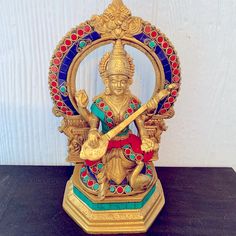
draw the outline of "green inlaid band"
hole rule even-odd
[[[73,193],[83,202],[89,207],[93,210],[99,211],[110,210],[127,210],[131,209],[132,210],[137,209],[141,209],[147,202],[151,197],[155,191],[156,189],[156,185],[152,187],[152,188],[149,192],[144,198],[141,202],[133,202],[109,203],[95,203],[93,202],[89,199],[78,189],[74,186],[73,187]]]

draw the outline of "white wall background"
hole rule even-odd
[[[236,48],[234,44],[236,36],[236,0],[198,0],[151,0],[147,1],[135,0],[124,0],[125,4],[132,10],[133,15],[139,16],[155,25],[170,38],[177,50],[181,61],[182,73],[182,91],[175,106],[176,116],[171,120],[167,121],[169,129],[162,137],[159,166],[231,166],[236,167],[236,54]],[[56,45],[69,29],[90,18],[90,15],[102,13],[105,8],[111,1],[107,0],[33,0],[1,0],[0,5],[0,149],[0,164],[7,164],[64,165],[66,154],[66,137],[57,131],[61,119],[52,116],[52,102],[49,95],[47,77],[50,58]],[[88,57],[78,73],[81,78],[81,85],[87,89],[90,96],[95,95],[101,87],[95,88],[94,83],[99,81],[96,65],[104,50],[96,52],[93,57]],[[148,79],[150,83],[146,91],[151,91],[152,74],[149,63],[144,69],[137,52],[130,50],[135,59],[137,71],[134,86],[135,93],[144,100],[148,98],[148,92],[141,95],[141,90],[144,79]],[[88,84],[82,80],[90,79],[92,84]]]

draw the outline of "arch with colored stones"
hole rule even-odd
[[[51,61],[49,71],[49,84],[51,96],[54,102],[54,104],[60,111],[62,113],[69,116],[78,115],[74,100],[69,94],[69,72],[74,60],[79,57],[83,53],[90,48],[90,45],[102,39],[101,34],[93,29],[88,23],[84,23],[79,26],[71,30],[61,41],[54,52]],[[164,86],[174,82],[179,85],[180,85],[180,69],[179,60],[173,46],[165,35],[160,32],[156,27],[148,23],[146,23],[139,34],[133,36],[133,39],[138,41],[145,49],[147,48],[151,53],[156,55],[159,61],[157,67],[161,66],[164,76]],[[166,113],[173,105],[178,94],[179,87],[172,91],[169,97],[162,100],[159,104],[157,110],[157,114],[162,115]]]

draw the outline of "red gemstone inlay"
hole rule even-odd
[[[72,34],[71,37],[72,40],[76,40],[77,39],[77,35],[76,34]]]
[[[60,109],[64,112],[68,111],[67,110],[67,108],[65,107],[63,107]]]
[[[74,114],[70,111],[67,111],[66,113],[67,115],[71,115]]]
[[[122,192],[123,194],[123,187],[119,186],[118,188],[117,186],[117,193],[121,194]]]
[[[52,88],[53,87],[57,87],[57,82],[53,81],[51,83]]]
[[[57,58],[56,57],[53,61],[54,64],[59,65],[60,64],[60,60]]]
[[[63,44],[60,48],[62,52],[65,52],[67,49],[68,48],[64,45]]]
[[[133,99],[133,103],[136,104],[138,104],[138,101],[135,99]]]
[[[159,43],[163,42],[163,37],[160,36],[160,38],[159,36],[157,40],[158,42]]]
[[[178,83],[180,80],[181,79],[177,76],[176,75],[173,79],[174,82]]]
[[[97,168],[95,167],[93,167],[92,170],[93,172],[97,172]]]
[[[84,33],[82,29],[79,29],[78,32],[77,32],[80,37],[83,36]]]
[[[88,181],[88,185],[89,187],[93,186],[94,182],[95,181],[90,180]]]
[[[168,56],[169,55],[173,53],[173,49],[172,48],[168,48],[167,51]]]
[[[163,114],[167,112],[167,110],[165,109],[161,109],[160,112],[160,114]]]
[[[148,174],[152,174],[152,170],[148,170],[147,172]]]
[[[71,40],[67,39],[66,41],[65,39],[65,44],[68,46],[72,45],[71,44]]]
[[[84,31],[88,33],[89,32],[91,31],[91,27],[88,25],[87,24],[84,28]]]
[[[177,68],[178,67],[178,63],[174,62],[172,65],[173,68]]]
[[[149,25],[145,26],[144,31],[146,33],[150,33],[151,29],[151,27],[152,26]]]
[[[60,100],[60,96],[59,95],[55,95],[54,98],[56,100]]]
[[[102,101],[99,105],[100,107],[104,107],[105,105]]]
[[[130,107],[127,111],[129,111],[127,112],[131,114],[133,111]]]
[[[172,96],[176,96],[177,94],[177,90],[173,90],[171,93]]]
[[[113,114],[111,111],[108,111],[107,114],[110,118]]]
[[[170,58],[170,61],[174,62],[176,60],[176,56],[174,55],[173,54]]]
[[[62,54],[59,50],[56,54],[57,57],[61,58],[62,56]]]
[[[57,102],[57,106],[59,107],[63,106],[63,103],[61,102]]]
[[[151,37],[155,38],[157,36],[157,32],[156,31],[152,31],[151,36]]]
[[[108,127],[111,127],[109,128],[113,127],[113,124],[112,123],[107,123]]]
[[[80,175],[83,177],[85,177],[87,175],[87,171],[85,171]]]
[[[163,48],[167,48],[168,47],[168,43],[166,42],[165,42],[162,44]]]
[[[168,101],[171,103],[173,103],[175,99],[173,97],[169,97]]]
[[[58,77],[54,74],[50,74],[50,78],[52,79],[56,79]]]
[[[139,155],[135,158],[138,160],[142,160],[143,157],[140,155]]]
[[[128,156],[131,152],[131,150],[130,149],[126,149],[125,152]]]
[[[164,108],[169,109],[171,106],[171,104],[167,102],[167,103],[164,104]]]
[[[176,68],[173,72],[174,75],[178,75],[179,74],[179,70],[177,69]]]
[[[51,71],[57,73],[58,72],[58,68],[56,66],[52,66],[51,69]]]
[[[56,94],[58,91],[56,88],[53,88],[52,91],[52,93]]]

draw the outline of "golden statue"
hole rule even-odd
[[[53,111],[56,116],[63,116],[62,124],[59,130],[68,136],[68,161],[75,163],[74,173],[67,184],[63,204],[64,210],[86,231],[90,233],[119,233],[146,232],[164,204],[164,196],[161,184],[156,174],[153,160],[157,160],[161,133],[166,130],[164,119],[170,118],[174,115],[173,104],[178,93],[180,76],[179,63],[174,48],[166,37],[153,26],[137,17],[133,17],[121,0],[114,0],[105,11],[103,15],[97,16],[75,28],[60,42],[52,58],[49,75],[49,81],[52,97],[55,103]],[[113,42],[113,49],[102,57],[99,66],[99,71],[105,88],[103,93],[94,97],[90,110],[88,108],[89,98],[84,90],[75,91],[75,75],[80,63],[88,53],[100,46]],[[140,100],[132,94],[129,88],[132,83],[135,69],[132,58],[125,50],[125,44],[133,46],[146,54],[154,65],[156,76],[156,87],[150,100],[142,105]],[[133,134],[129,126],[133,121],[137,127],[138,135]]]

